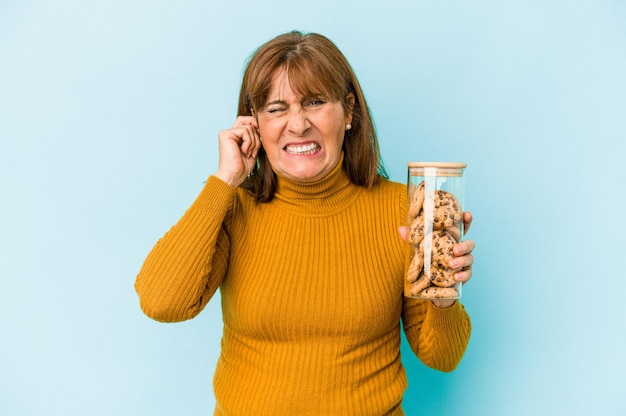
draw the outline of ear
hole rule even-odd
[[[355,105],[355,97],[353,93],[349,93],[346,97],[345,101],[346,105],[345,104],[346,110],[346,124],[350,124],[352,121],[353,114],[353,110]]]

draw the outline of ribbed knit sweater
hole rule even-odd
[[[236,416],[286,416],[290,415],[361,416],[402,415],[401,400],[408,383],[400,358],[401,322],[411,347],[424,364],[443,371],[453,371],[463,355],[470,336],[470,320],[460,302],[440,310],[429,301],[403,298],[406,246],[397,232],[406,219],[406,186],[384,179],[371,189],[355,186],[341,168],[341,162],[329,176],[316,183],[298,184],[279,177],[275,198],[267,203],[257,203],[246,190],[233,188],[212,175],[195,201],[182,217],[156,244],[144,262],[135,284],[143,312],[157,320],[167,322],[181,321],[197,316],[219,287],[222,301],[223,330],[220,355],[213,379],[216,404],[215,415]]]

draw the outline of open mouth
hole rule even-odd
[[[322,149],[318,144],[314,143],[307,143],[309,144],[295,145],[288,145],[283,149],[288,153],[294,155],[309,155],[314,154]]]

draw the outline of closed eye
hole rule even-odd
[[[267,107],[266,106],[265,112],[270,113],[268,114],[273,114],[281,112],[286,111],[286,107],[284,106],[275,105],[271,105]]]

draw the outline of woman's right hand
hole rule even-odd
[[[258,124],[256,118],[252,116],[239,116],[231,128],[220,132],[218,136],[219,140],[219,165],[218,170],[214,175],[235,188],[241,184],[253,170],[256,164],[256,158],[261,145],[261,140],[258,129]]]

